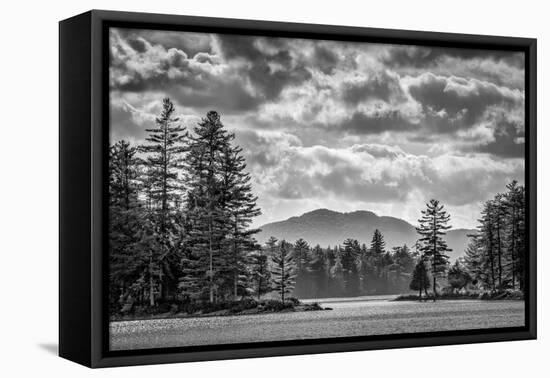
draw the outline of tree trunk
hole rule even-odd
[[[499,289],[503,288],[502,287],[502,263],[501,259],[502,251],[501,243],[500,228],[500,220],[498,220],[497,223],[497,230],[498,250],[498,267],[499,271],[498,274]]]
[[[153,267],[152,256],[150,257],[149,270],[149,296],[149,303],[151,307],[154,307],[155,303],[154,296],[154,290],[153,271]]]
[[[234,299],[237,300],[238,294],[238,274],[237,270],[234,274]]]
[[[239,217],[235,216],[234,238],[233,246],[234,248],[235,265],[234,270],[234,299],[237,300],[238,294],[238,278],[239,274],[238,269],[239,264],[238,259],[238,251],[236,237],[237,239],[238,229],[238,218]]]
[[[285,292],[284,277],[285,277],[284,266],[285,266],[284,259],[286,256],[287,255],[283,256],[282,264],[282,268],[281,273],[282,271],[281,278],[281,294],[282,302],[284,305],[285,300],[284,296]]]
[[[436,222],[436,218],[434,214],[433,221],[433,230],[434,234],[433,239],[433,249],[432,264],[433,284],[433,288],[434,296],[433,300],[435,303],[437,294],[436,289],[436,272],[437,266],[436,262],[437,246],[437,237]]]
[[[434,274],[433,279],[433,290],[434,296],[433,300],[435,303],[437,294],[436,289],[436,277]]]
[[[211,215],[209,215],[209,299],[210,303],[214,303],[213,272],[213,261],[212,240],[212,232]]]

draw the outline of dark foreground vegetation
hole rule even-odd
[[[447,291],[456,292],[472,289],[494,292],[523,290],[525,279],[525,189],[514,181],[501,193],[485,203],[480,217],[478,231],[472,236],[465,258],[450,266],[445,235],[450,226],[450,216],[439,201],[431,199],[421,213],[417,229],[419,238],[413,247],[405,245],[388,248],[380,230],[364,237],[371,240],[369,246],[354,239],[336,241],[333,247],[311,246],[304,238],[293,242],[271,238],[261,246],[254,237],[260,230],[251,227],[253,218],[260,214],[241,148],[234,144],[235,135],[226,130],[218,113],[211,110],[190,132],[179,124],[173,103],[164,98],[161,112],[143,144],[133,145],[127,141],[118,141],[111,146],[109,161],[109,308],[111,318],[171,315],[238,314],[253,312],[316,309],[314,305],[301,305],[290,297],[319,298],[403,293],[413,290],[435,299]]]
[[[489,291],[477,292],[443,292],[437,296],[437,300],[458,300],[462,299],[477,300],[524,300],[524,294],[520,291],[504,290],[506,291],[497,291],[493,292]],[[433,293],[430,293],[426,296],[412,295],[401,295],[392,300],[396,301],[412,301],[433,300],[434,298]]]
[[[111,321],[122,320],[153,319],[194,317],[214,316],[247,315],[280,312],[298,312],[309,311],[332,310],[328,307],[323,308],[317,303],[301,303],[297,298],[289,298],[284,302],[277,300],[263,300],[257,301],[251,298],[247,298],[242,300],[225,302],[209,303],[191,302],[183,304],[181,303],[165,303],[153,308],[146,306],[134,306],[111,316]]]

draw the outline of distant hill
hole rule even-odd
[[[347,213],[342,213],[325,209],[319,209],[283,221],[266,224],[260,227],[262,231],[257,235],[258,242],[263,243],[271,236],[293,242],[300,238],[305,239],[311,245],[319,244],[324,247],[342,244],[345,239],[350,238],[357,239],[361,243],[369,244],[375,229],[379,229],[383,234],[388,250],[392,247],[405,244],[412,246],[418,237],[415,227],[402,219],[386,216],[379,216],[369,211],[358,211]],[[463,255],[469,240],[467,235],[475,231],[466,229],[449,230],[445,238],[453,251],[449,253],[451,262]]]

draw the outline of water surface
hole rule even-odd
[[[277,313],[250,315],[206,317],[200,318],[162,319],[112,322],[110,326],[111,340],[111,350],[119,350],[216,344],[224,344],[269,341],[392,334],[438,331],[515,327],[524,326],[524,301],[510,301],[449,300],[434,302],[390,301],[388,297],[365,297],[352,299],[348,298],[317,300],[324,307],[332,307],[333,311],[320,311]]]

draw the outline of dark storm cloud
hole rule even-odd
[[[525,144],[524,140],[525,136],[523,132],[518,132],[518,125],[510,122],[502,121],[494,131],[494,140],[486,144],[474,145],[472,149],[478,152],[488,153],[503,158],[520,158],[525,156]]]
[[[206,110],[214,109],[226,114],[232,114],[254,110],[261,103],[260,99],[246,90],[238,78],[229,78],[226,81],[214,80],[195,87],[187,86],[174,86],[167,89],[167,93],[176,98],[179,102],[187,107],[196,107],[202,114]]]
[[[477,59],[486,60],[490,60],[498,62],[503,62],[509,65],[522,69],[524,68],[524,58],[523,53],[515,53],[507,51],[470,49],[415,46],[392,46],[383,57],[382,61],[389,67],[395,67],[400,68],[407,67],[422,68],[426,69],[438,63],[439,60],[446,57],[457,58],[463,60]]]
[[[339,61],[339,57],[332,51],[325,47],[320,45],[316,45],[314,52],[314,60],[315,64],[323,73],[328,75],[332,74]]]
[[[174,97],[177,102],[186,106],[199,107],[201,112],[214,106],[217,110],[229,113],[247,111],[256,108],[261,101],[258,97],[245,88],[245,83],[242,77],[229,69],[222,67],[219,58],[206,52],[197,52],[192,59],[185,51],[174,48],[165,49],[162,45],[153,45],[140,37],[138,39],[124,38],[119,33],[111,33],[111,89],[119,91],[136,93],[151,91],[162,91],[166,94]]]
[[[499,87],[493,84],[464,78],[436,76],[432,74],[424,74],[409,87],[409,92],[413,98],[421,104],[425,112],[436,127],[434,131],[441,133],[453,132],[460,128],[469,128],[478,122],[488,107],[497,105],[507,108],[511,108],[523,104],[523,95],[519,92]],[[447,118],[451,122],[444,122]]]
[[[342,93],[342,99],[347,103],[354,105],[368,99],[375,99],[382,100],[386,102],[390,102],[390,97],[395,96],[402,96],[403,94],[399,84],[399,81],[396,77],[390,76],[387,72],[383,71],[376,75],[373,75],[366,80],[355,82],[348,82],[343,84]]]
[[[342,122],[335,126],[348,133],[356,135],[373,134],[377,134],[388,131],[411,131],[418,130],[420,126],[418,123],[413,123],[405,117],[397,110],[392,110],[388,111],[375,112],[374,114],[366,114],[360,111],[354,112],[352,116],[348,119],[343,120]]]
[[[244,81],[248,79],[255,88],[260,91],[257,95],[266,100],[276,99],[285,87],[291,85],[297,86],[311,78],[311,74],[305,66],[291,55],[289,46],[281,40],[276,40],[261,38],[255,38],[247,36],[223,35],[218,35],[217,38],[224,58],[231,60],[246,60],[246,64],[238,70]],[[264,49],[259,46],[266,45]]]

